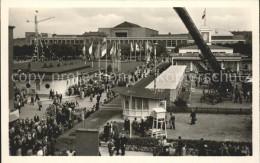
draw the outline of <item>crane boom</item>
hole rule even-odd
[[[211,51],[209,47],[203,39],[199,31],[195,25],[186,9],[181,7],[176,7],[172,8],[174,9],[181,19],[191,35],[199,49],[201,50],[201,52],[205,58],[208,62],[211,69],[216,73],[220,73],[222,69],[221,68],[220,64],[217,61],[215,57]]]
[[[51,17],[41,20],[39,20],[38,23],[44,21],[55,18],[56,17]]]

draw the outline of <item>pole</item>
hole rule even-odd
[[[106,42],[106,75],[107,73],[107,40]]]
[[[35,24],[35,38],[36,38],[35,42],[36,46],[35,44],[37,51],[36,50],[37,55],[37,60],[39,60],[39,54],[38,41],[38,26],[37,15],[35,15],[35,22],[34,20]]]
[[[131,50],[132,46],[132,43],[130,41],[130,56],[129,61],[131,61],[131,52],[132,48]]]
[[[156,46],[155,44],[154,51],[154,56],[155,60],[154,58],[155,66],[155,73],[154,86],[154,93],[156,93],[156,85],[157,71],[156,58]]]
[[[141,40],[139,44],[140,54],[140,62],[141,60]]]
[[[135,51],[135,62],[136,60],[136,43],[134,43]]]
[[[204,26],[206,26],[206,7],[205,9],[205,13],[204,22]]]
[[[100,52],[101,54],[100,47],[100,41],[98,44],[98,55],[99,59],[98,63],[99,69],[99,80],[101,80],[101,76],[100,63],[100,59],[101,55]]]

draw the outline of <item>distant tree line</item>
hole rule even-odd
[[[43,49],[40,45],[39,48],[38,46],[40,55],[43,53],[45,57],[50,58],[55,56],[59,58],[64,58],[79,57],[83,55],[83,44],[50,44],[52,45],[48,45],[48,49],[44,44]],[[33,45],[26,45],[22,46],[14,46],[14,58],[28,58],[32,57],[35,50],[35,46]],[[121,56],[124,57],[129,57],[130,55],[130,43],[122,43],[120,44],[121,52]],[[156,55],[159,56],[165,56],[166,54],[166,46],[159,42],[156,47]],[[91,43],[86,43],[85,45],[86,51],[86,55],[89,56],[89,48],[91,45]],[[110,51],[113,45],[113,43],[108,43],[107,46],[107,51],[109,57],[110,55]],[[97,49],[98,45],[98,41],[93,43],[93,48],[92,53],[94,54]],[[141,53],[141,54],[144,58],[145,52],[145,43],[143,43],[143,47]],[[140,52],[138,51],[137,50],[136,55],[138,57],[140,56]],[[134,56],[136,52],[132,52],[132,56]],[[151,54],[152,58],[153,56],[153,51]]]

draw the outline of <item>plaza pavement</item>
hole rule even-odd
[[[53,103],[53,100],[48,98],[47,96],[40,96],[40,97],[43,106],[40,112],[38,109],[38,105],[36,101],[34,104],[35,105],[29,105],[30,101],[29,99],[28,104],[25,104],[25,106],[21,108],[20,118],[23,118],[21,119],[28,117],[30,120],[37,112],[37,116],[38,114],[39,118],[43,118],[46,114],[46,110],[49,105]],[[85,97],[84,99],[80,99],[79,96],[75,95],[77,96],[64,96],[62,100],[62,102],[68,101],[72,101],[76,102],[76,99],[80,105],[75,108],[82,108],[86,107],[88,109],[86,110],[91,110],[91,109],[96,103],[96,95],[92,102],[90,101],[89,97]],[[103,93],[100,100],[102,103],[106,97],[106,93]],[[27,98],[30,99],[30,97]]]
[[[176,113],[175,115],[176,119],[175,124],[176,130],[167,129],[168,138],[177,139],[179,135],[184,139],[197,139],[204,138],[205,140],[228,141],[241,141],[252,142],[252,122],[250,117],[246,115],[221,114],[197,114],[197,120],[195,125],[190,125],[191,119],[189,113]],[[168,120],[170,116],[168,113]]]

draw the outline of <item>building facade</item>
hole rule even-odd
[[[143,43],[147,41],[151,43],[160,43],[166,46],[167,49],[173,49],[177,46],[181,44],[186,44],[195,43],[191,36],[187,33],[181,34],[170,34],[172,33],[164,34],[159,34],[159,31],[150,28],[142,27],[139,25],[125,21],[125,22],[119,24],[114,27],[98,28],[98,32],[86,32],[81,35],[53,35],[51,36],[44,34],[37,38],[41,41],[44,41],[50,44],[81,44],[92,42],[90,41],[94,39],[98,39],[102,40],[105,36],[108,42],[110,43],[114,41],[119,41],[122,43],[139,42]],[[232,44],[240,42],[246,43],[249,42],[247,38],[249,38],[248,34],[232,32],[216,29],[211,29],[207,26],[204,26],[199,29],[203,35],[206,33],[211,44],[228,44],[226,43]],[[29,42],[30,44],[34,44],[34,39],[35,41],[34,35],[29,31],[26,36],[30,37]]]

